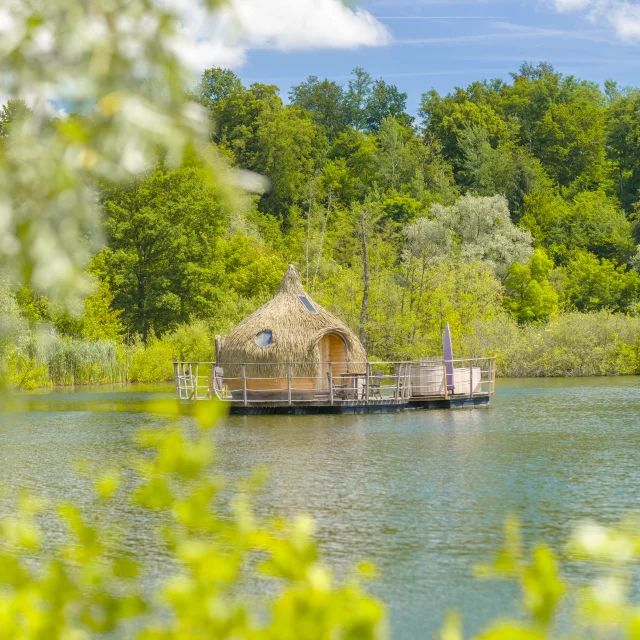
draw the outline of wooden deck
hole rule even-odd
[[[227,376],[222,368],[213,363],[175,362],[174,367],[177,399],[185,403],[218,400],[228,404],[231,415],[266,415],[270,414],[293,415],[317,414],[391,413],[400,411],[487,407],[495,389],[495,362],[492,357],[445,362],[441,359],[379,363],[348,363],[352,371],[358,369],[361,373],[333,375],[333,370],[344,371],[346,363],[322,363],[321,368],[327,376],[299,377],[292,375],[297,365],[310,363],[283,363],[273,365],[273,376],[252,377],[246,374],[259,366],[264,368],[265,364],[241,363],[232,366],[241,375]]]

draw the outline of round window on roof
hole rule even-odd
[[[257,346],[262,347],[260,348],[265,348],[273,344],[273,335],[271,331],[263,331],[256,336],[254,340]]]

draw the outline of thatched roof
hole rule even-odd
[[[225,373],[230,370],[227,365],[245,363],[301,363],[292,368],[292,376],[319,375],[319,354],[316,345],[323,336],[330,333],[340,336],[345,343],[348,363],[366,363],[366,352],[356,335],[336,316],[324,309],[309,297],[294,266],[290,265],[274,298],[245,319],[229,335],[216,337],[217,362],[225,368]],[[252,367],[251,375],[264,375],[268,377],[286,375],[283,367]],[[260,347],[255,343],[256,336],[266,331],[272,331],[273,343],[265,348]],[[310,313],[298,296],[305,296],[316,310],[316,314]],[[351,365],[349,372],[364,372],[364,366]]]

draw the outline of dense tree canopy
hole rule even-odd
[[[344,84],[312,76],[290,89],[286,104],[276,86],[256,84],[246,87],[231,70],[208,68],[189,96],[208,109],[212,125],[211,144],[224,153],[236,168],[258,172],[268,179],[271,188],[231,211],[194,162],[173,168],[161,159],[156,168],[123,186],[100,184],[107,245],[93,261],[92,270],[105,287],[93,306],[98,316],[108,299],[124,332],[146,339],[199,319],[217,330],[228,327],[272,293],[287,262],[297,263],[312,294],[351,323],[374,356],[411,357],[439,350],[440,331],[447,321],[460,333],[473,333],[475,326],[508,311],[519,323],[543,322],[566,310],[636,313],[640,299],[638,244],[640,240],[640,92],[607,82],[604,90],[592,83],[560,74],[547,64],[524,65],[509,81],[482,80],[443,96],[431,90],[423,93],[417,121],[406,111],[406,93],[358,68]],[[10,135],[10,124],[24,106],[11,103],[0,114],[3,135]]]

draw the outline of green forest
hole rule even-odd
[[[523,66],[508,80],[480,80],[446,95],[425,91],[416,117],[407,112],[407,94],[357,67],[345,84],[311,76],[284,96],[276,85],[245,84],[231,70],[209,68],[184,99],[200,103],[210,112],[211,143],[236,171],[233,194],[214,182],[195,154],[176,165],[159,146],[154,168],[125,183],[105,180],[94,185],[103,213],[103,229],[86,232],[87,247],[95,247],[88,269],[94,288],[72,309],[7,279],[0,284],[0,314],[5,329],[1,345],[10,386],[28,388],[50,385],[172,379],[172,359],[207,361],[215,359],[215,334],[224,333],[273,295],[289,262],[296,265],[311,296],[345,320],[360,337],[372,359],[391,360],[440,355],[442,328],[450,322],[457,357],[496,355],[502,376],[548,376],[637,374],[640,370],[640,103],[640,90],[606,82],[605,86],[559,73],[545,64]],[[5,141],[28,106],[12,100],[0,112],[0,134]],[[49,123],[71,138],[81,130],[82,113]],[[262,190],[249,196],[242,188],[248,184],[262,185]]]

